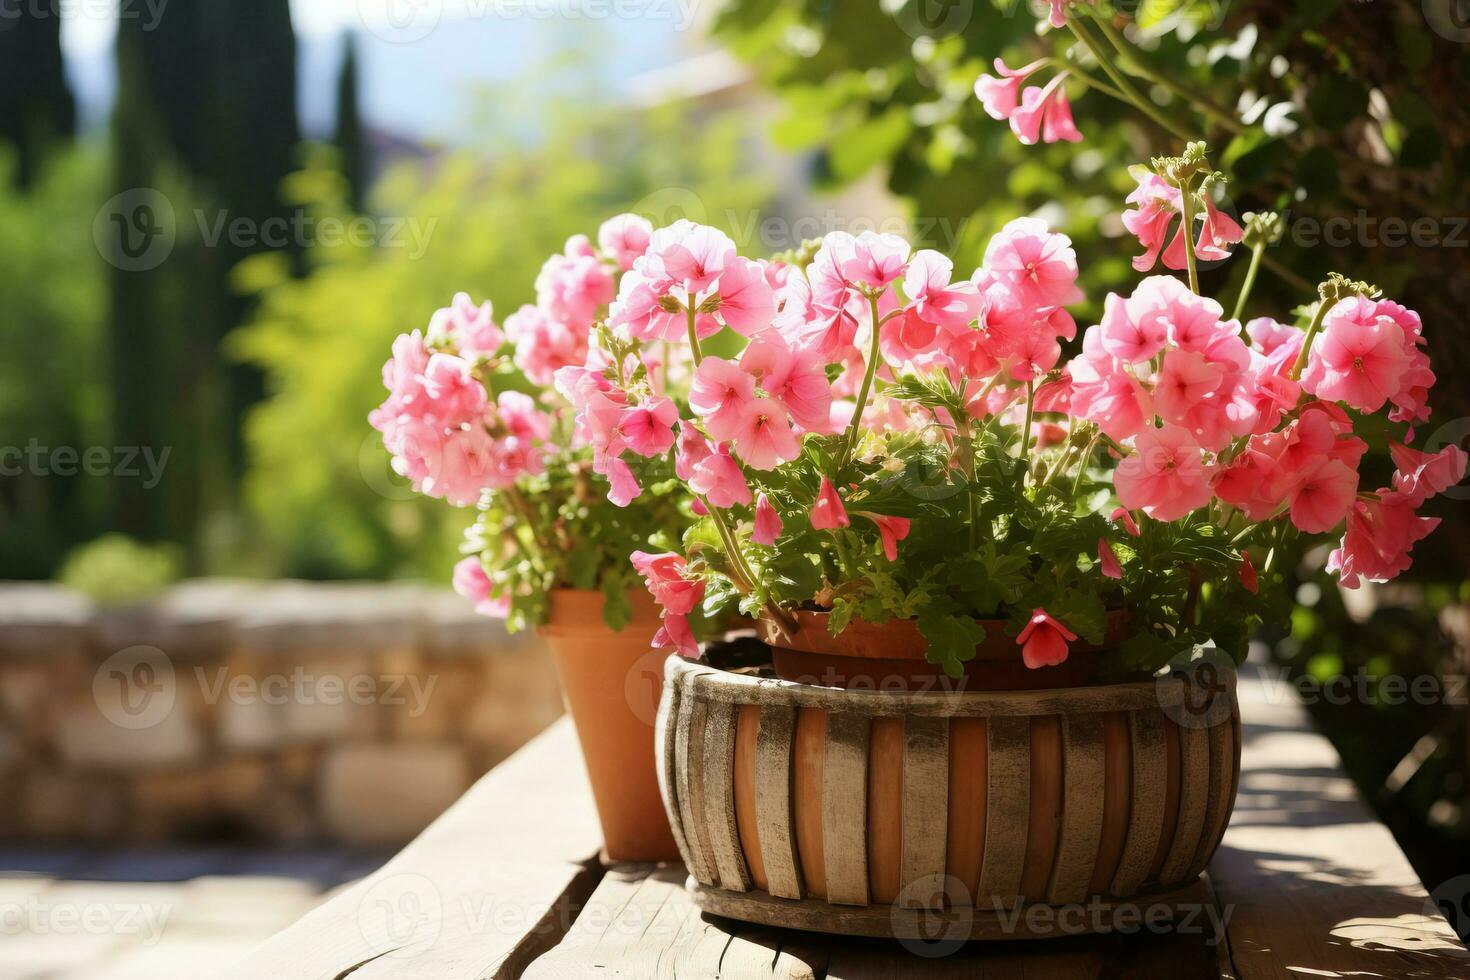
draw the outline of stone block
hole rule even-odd
[[[450,743],[425,742],[421,743],[348,745],[331,749],[325,758],[317,798],[326,832],[333,839],[349,843],[399,843],[416,835],[469,788],[469,767],[463,749]]]

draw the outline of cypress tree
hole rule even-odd
[[[60,44],[60,19],[54,10],[27,4],[10,4],[0,7],[0,141],[13,145],[17,158],[16,182],[24,189],[34,181],[45,155],[57,143],[73,137],[76,121],[75,103],[66,79]]]
[[[350,33],[344,36],[344,54],[338,80],[336,125],[333,143],[338,149],[341,169],[348,186],[348,202],[355,212],[362,213],[365,204],[367,179],[366,163],[359,108],[359,89],[356,44],[354,36]]]

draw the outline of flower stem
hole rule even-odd
[[[1336,298],[1329,299],[1324,297],[1319,301],[1317,310],[1311,323],[1303,339],[1302,346],[1291,373],[1291,381],[1297,381],[1306,366],[1313,341],[1320,330],[1327,314],[1340,301]]]
[[[1191,137],[1178,128],[1154,106],[1146,100],[1113,64],[1101,46],[1079,22],[1069,17],[1067,23],[1070,30],[1089,50],[1107,75],[1132,104],[1167,132],[1179,139],[1188,141]]]
[[[1068,72],[1071,77],[1081,82],[1087,87],[1120,101],[1132,105],[1131,100],[1120,91],[1111,85],[1091,77],[1082,71],[1074,62],[1061,58],[1050,60],[1053,67]]]
[[[688,327],[688,332],[694,364],[697,368],[700,364],[702,357],[696,324],[697,318],[696,308],[691,300],[687,309]]]
[[[1181,191],[1182,226],[1179,233],[1183,238],[1185,248],[1187,269],[1190,288],[1196,295],[1200,293],[1197,264],[1194,245],[1194,198],[1191,177],[1179,181],[1178,185]]]
[[[1021,433],[1021,440],[1019,458],[1023,464],[1022,476],[1023,487],[1029,470],[1030,456],[1031,433],[1034,415],[1034,380],[1027,380],[1027,399],[1024,426]]]
[[[1104,15],[1090,7],[1083,7],[1085,11],[1092,17],[1115,50],[1124,58],[1136,74],[1167,89],[1177,97],[1199,108],[1206,114],[1231,131],[1237,133],[1245,131],[1246,127],[1233,116],[1227,109],[1204,96],[1191,91],[1164,74],[1154,70],[1139,57],[1136,47],[1127,41],[1108,20]]]
[[[1239,321],[1243,314],[1247,300],[1253,289],[1257,276],[1267,245],[1266,241],[1262,240],[1256,243],[1252,250],[1252,257],[1239,295],[1231,318]]]
[[[859,390],[853,414],[846,432],[837,470],[839,474],[850,460],[856,447],[858,432],[880,358],[879,333],[880,321],[877,294],[869,296],[871,315],[871,338],[869,355],[863,380]]]

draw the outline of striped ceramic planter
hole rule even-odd
[[[1016,907],[1088,905],[1089,909],[1198,895],[1199,875],[1218,845],[1233,806],[1239,767],[1239,714],[1230,677],[1204,692],[1186,679],[1030,692],[901,693],[846,691],[718,670],[671,657],[657,727],[660,786],[696,900],[708,912],[772,925],[866,935],[931,935],[938,919],[966,926],[968,938],[1018,938],[1103,927],[1107,916],[1095,916],[1081,929],[1017,926]]]

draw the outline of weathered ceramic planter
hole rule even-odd
[[[772,647],[772,662],[778,677],[800,683],[857,689],[894,691],[971,690],[1029,690],[1081,686],[1091,683],[1101,653],[1116,648],[1130,636],[1128,614],[1121,610],[1109,614],[1107,634],[1101,646],[1075,642],[1068,659],[1060,665],[1031,669],[1026,667],[1014,639],[1005,633],[1006,620],[981,621],[987,632],[960,679],[948,679],[940,666],[926,660],[928,643],[912,620],[897,620],[877,625],[854,619],[837,637],[830,634],[827,612],[798,611],[793,614],[797,629],[793,632],[768,615],[759,620],[760,637]]]
[[[658,609],[642,588],[633,593],[634,619],[623,631],[614,632],[602,621],[603,593],[562,588],[551,593],[549,621],[539,631],[553,651],[567,707],[579,737],[603,831],[605,858],[614,861],[669,861],[679,857],[662,805],[654,763],[654,726],[658,668],[663,656],[650,650],[649,641],[659,626]]]
[[[939,926],[965,929],[964,938],[1024,938],[1106,928],[1106,916],[1085,920],[1082,926],[1003,914],[1024,905],[1161,901],[1199,892],[1198,877],[1219,843],[1235,800],[1240,730],[1233,680],[1224,677],[1208,692],[1180,677],[1132,684],[1024,692],[898,693],[841,690],[729,672],[670,658],[657,735],[661,789],[697,903],[710,913],[772,925],[860,935],[928,937]]]

